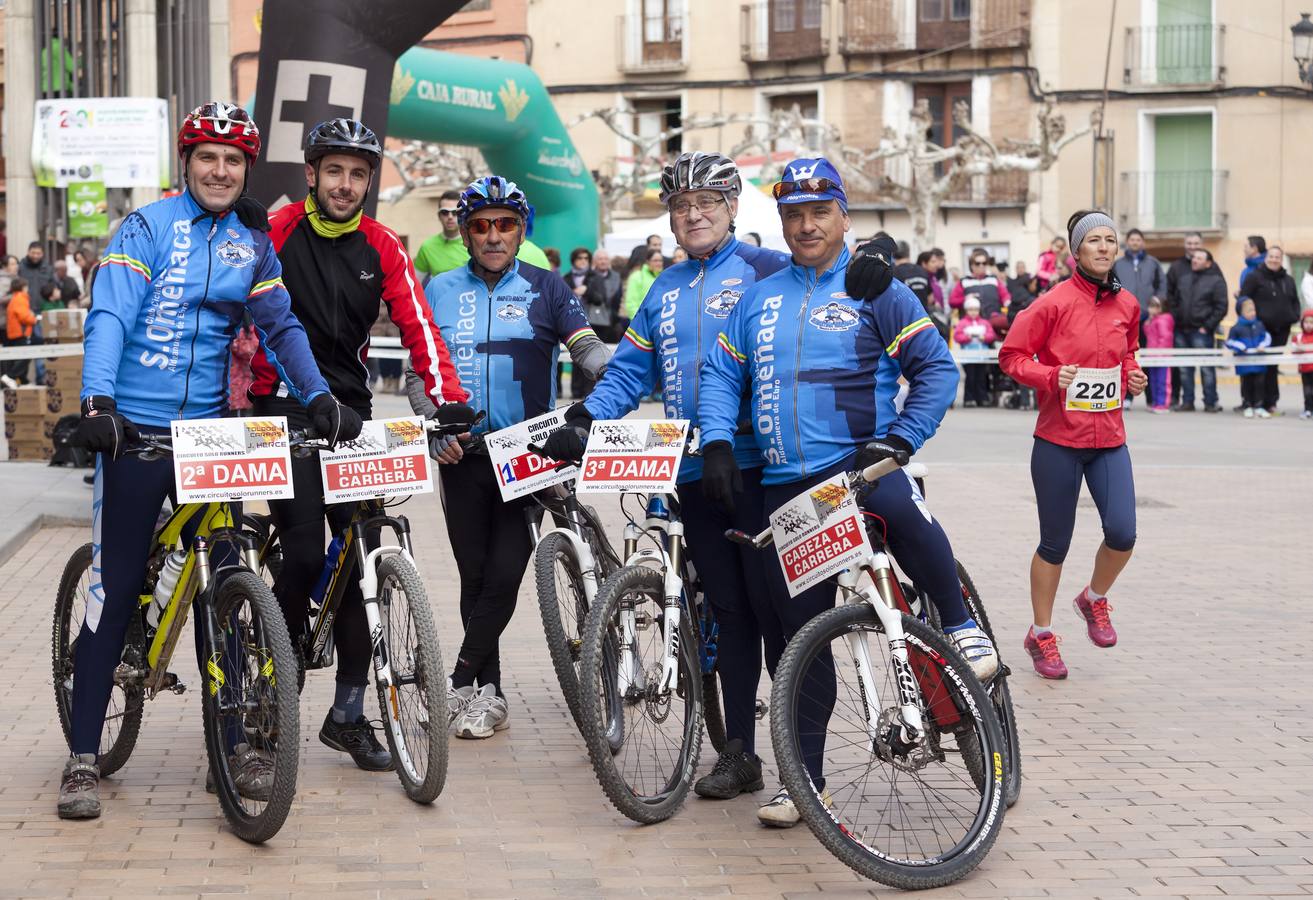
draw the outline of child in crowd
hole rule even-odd
[[[963,301],[963,313],[959,319],[954,334],[957,344],[964,349],[984,349],[993,345],[996,335],[988,320],[981,317],[981,301],[975,294],[968,294]],[[990,397],[988,378],[989,363],[970,363],[963,365],[965,376],[964,407],[983,407],[989,405]]]
[[[1261,321],[1257,319],[1255,303],[1250,298],[1242,298],[1237,304],[1238,321],[1231,328],[1226,341],[1226,346],[1232,349],[1239,355],[1254,354],[1271,345],[1271,337]],[[1243,415],[1247,418],[1270,418],[1271,414],[1262,406],[1263,392],[1263,377],[1265,365],[1237,365],[1236,370],[1241,380]]]
[[[1300,328],[1295,330],[1291,337],[1291,344],[1296,352],[1313,354],[1313,306],[1303,310],[1300,322]],[[1304,419],[1313,419],[1313,362],[1299,364],[1299,370],[1303,386],[1304,409],[1300,417]]]
[[[1147,349],[1173,348],[1174,318],[1163,310],[1162,300],[1152,296],[1147,305],[1149,317],[1144,326]],[[1171,376],[1172,368],[1165,366],[1149,367],[1148,402],[1151,413],[1161,414],[1169,412]]]

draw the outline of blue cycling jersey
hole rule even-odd
[[[474,431],[499,430],[551,410],[555,401],[555,368],[561,342],[571,349],[583,338],[595,336],[578,301],[558,274],[518,261],[504,273],[493,290],[466,265],[433,277],[425,288],[425,295],[458,373],[461,385],[470,393],[469,405],[488,414]]]
[[[727,245],[705,260],[688,260],[665,269],[653,284],[612,357],[605,374],[584,402],[590,414],[597,419],[618,419],[630,412],[659,384],[667,417],[690,420],[690,427],[698,425],[698,372],[704,358],[713,352],[717,337],[741,295],[759,280],[787,266],[788,255],[746,244],[731,238]],[[762,466],[762,459],[749,430],[735,438],[735,454],[741,467]],[[701,458],[687,457],[680,466],[679,484],[701,479]],[[748,423],[747,396],[740,405],[738,422]]]
[[[757,283],[732,311],[716,350],[702,366],[698,407],[704,441],[730,440],[737,426],[742,394],[750,390],[753,428],[765,465],[763,484],[794,482],[833,466],[878,434],[897,434],[917,449],[932,436],[956,394],[958,371],[945,344],[914,294],[898,280],[872,302],[854,302],[843,289],[849,256],[846,248],[825,273],[795,264]],[[901,414],[892,413],[897,371],[905,375],[911,388]],[[876,420],[890,416],[886,426]]]
[[[227,408],[230,343],[248,312],[269,358],[301,403],[329,390],[316,365],[304,329],[290,311],[290,299],[281,279],[281,266],[267,234],[246,228],[232,212],[215,218],[186,192],[147,205],[129,214],[108,245],[96,274],[86,328],[82,399],[92,395],[114,397],[118,412],[138,424],[168,427],[170,420],[217,416]]]

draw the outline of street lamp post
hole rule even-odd
[[[1293,50],[1293,56],[1299,68],[1299,77],[1302,83],[1313,85],[1313,21],[1310,21],[1310,13],[1301,13],[1301,20],[1291,27]]]

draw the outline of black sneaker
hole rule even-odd
[[[363,715],[354,722],[340,724],[334,720],[330,708],[319,734],[321,742],[338,751],[348,753],[359,768],[373,772],[392,771],[394,766],[391,754],[380,743],[375,736],[373,727]]]
[[[1196,408],[1193,402],[1189,403],[1179,403],[1172,406],[1171,409],[1174,412],[1194,412]]]
[[[694,791],[700,796],[713,799],[732,799],[741,793],[761,790],[764,786],[761,759],[757,756],[744,753],[741,739],[733,739],[726,744],[725,749],[719,756],[711,773],[698,780],[694,786]]]
[[[84,754],[70,757],[64,768],[61,782],[57,808],[59,819],[86,819],[99,817],[101,813],[101,805],[98,792],[99,780],[99,772],[95,754]]]
[[[1211,405],[1205,405],[1203,411],[1206,413],[1220,413],[1223,411],[1221,406],[1217,404]]]

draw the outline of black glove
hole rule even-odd
[[[892,459],[900,466],[907,466],[913,451],[912,446],[902,437],[891,434],[866,444],[858,453],[856,463],[858,470],[862,470],[885,459]]]
[[[267,209],[258,201],[252,197],[243,194],[234,204],[233,211],[241,223],[249,229],[268,232],[270,227]]]
[[[705,445],[702,450],[703,463],[702,490],[705,497],[721,507],[728,513],[734,513],[735,497],[743,488],[741,473],[735,458],[732,443],[720,439]]]
[[[353,440],[360,435],[363,425],[363,421],[360,415],[351,408],[341,404],[333,395],[324,393],[317,395],[307,407],[313,429],[319,437],[326,439],[334,447],[340,443]]]
[[[462,424],[473,427],[477,414],[467,403],[453,402],[439,406],[435,417],[440,425],[447,426]]]
[[[893,259],[896,246],[892,238],[882,237],[858,246],[849,264],[845,279],[845,290],[852,299],[867,302],[875,300],[888,289],[893,279]]]
[[[84,447],[90,451],[110,454],[112,459],[118,459],[127,445],[139,438],[139,431],[133,423],[117,413],[115,400],[109,397],[92,395],[81,402],[81,416],[70,443],[74,446]]]
[[[563,426],[550,433],[542,445],[543,454],[558,461],[577,463],[582,459],[593,418],[582,401],[572,405],[566,412]]]

